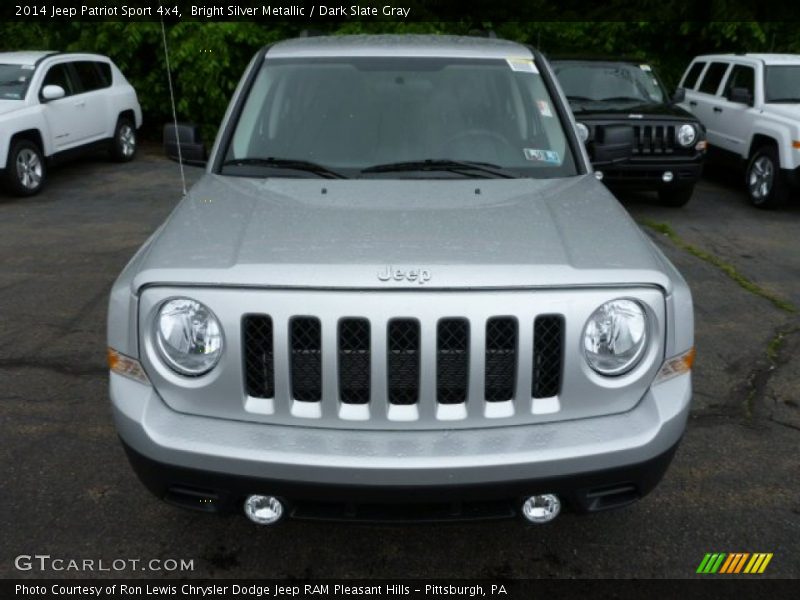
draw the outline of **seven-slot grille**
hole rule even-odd
[[[374,386],[385,386],[388,404],[404,406],[430,402],[440,405],[465,405],[469,399],[473,368],[483,369],[482,399],[486,404],[512,401],[517,391],[517,373],[522,368],[532,374],[530,398],[547,398],[560,394],[563,367],[564,321],[562,315],[541,315],[526,323],[516,317],[494,316],[477,325],[461,317],[438,319],[435,330],[435,364],[431,370],[435,383],[435,398],[422,397],[422,380],[425,370],[421,354],[422,344],[420,322],[412,318],[394,318],[382,324],[385,329],[385,347],[373,347],[375,325],[364,317],[346,317],[333,324],[335,335],[325,338],[323,325],[317,317],[295,316],[282,326],[287,327],[289,380],[292,400],[304,403],[317,403],[330,399],[346,405],[366,405],[370,403]],[[244,377],[247,395],[256,398],[270,398],[275,392],[274,322],[268,315],[246,315],[242,322]],[[532,364],[519,365],[521,355],[531,357],[519,349],[519,327],[533,327]],[[336,394],[323,393],[323,361],[336,355]],[[471,346],[471,329],[476,325],[484,329],[482,357],[476,362],[475,348]],[[376,361],[382,361],[384,380],[373,381]],[[331,339],[336,348],[323,348],[323,339]]]

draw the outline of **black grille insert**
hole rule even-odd
[[[370,394],[370,325],[368,319],[358,318],[348,318],[340,320],[338,327],[338,362],[340,398],[343,403],[356,404],[364,404],[369,402]]]
[[[496,317],[488,320],[486,328],[485,381],[485,399],[489,402],[505,401],[513,398],[516,378],[517,348],[517,323],[514,318],[506,317]]]
[[[291,366],[291,383],[293,398],[299,401],[314,402],[321,400],[322,388],[321,357],[321,325],[319,319],[312,317],[294,317],[290,322]]]
[[[560,391],[562,366],[564,320],[560,315],[543,315],[536,318],[534,324],[532,391],[532,398],[546,398],[558,395]]]
[[[675,126],[660,125],[643,124],[634,126],[635,145],[633,150],[634,154],[672,154],[675,149]]]
[[[396,319],[389,322],[387,343],[388,351],[388,387],[389,401],[394,404],[414,404],[418,401],[419,393],[420,365],[420,334],[419,323],[412,319]]]
[[[442,404],[455,404],[465,402],[467,397],[469,365],[469,324],[464,318],[447,318],[439,321],[437,327],[437,368],[436,377],[437,401]]]
[[[249,396],[261,398],[272,398],[274,394],[274,366],[273,343],[273,327],[271,317],[264,315],[248,315],[243,318],[243,331],[246,391]]]

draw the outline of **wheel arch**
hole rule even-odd
[[[134,129],[136,129],[136,118],[135,113],[133,109],[127,109],[120,111],[117,121],[118,124],[122,119],[128,119],[133,125]]]
[[[772,136],[762,133],[753,134],[747,156],[749,160],[758,149],[764,146],[774,146],[777,150],[779,146],[778,141]]]
[[[43,157],[46,157],[46,151],[44,146],[42,134],[38,129],[33,128],[16,132],[10,136],[7,150],[6,165],[7,165],[11,155],[11,149],[17,140],[27,140],[37,145]]]

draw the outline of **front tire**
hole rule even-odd
[[[748,164],[746,172],[746,183],[749,197],[752,204],[757,208],[768,209],[779,207],[785,203],[788,197],[788,187],[781,172],[777,149],[773,146],[763,146],[754,153]]]
[[[681,207],[686,205],[690,200],[693,194],[694,189],[694,185],[689,186],[685,186],[658,190],[658,192],[660,203],[666,206],[673,207]]]
[[[111,152],[112,159],[119,162],[127,162],[134,159],[137,149],[137,136],[135,127],[129,118],[120,118],[117,124],[112,141]]]
[[[47,172],[44,156],[39,146],[30,140],[21,139],[14,142],[11,147],[8,157],[5,176],[7,187],[12,194],[23,197],[36,195],[45,184]]]

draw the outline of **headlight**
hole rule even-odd
[[[212,311],[199,302],[188,298],[174,298],[164,302],[160,309],[155,324],[156,345],[163,359],[168,366],[180,374],[190,376],[198,376],[208,372],[218,363],[223,349],[223,340],[221,326]]]
[[[589,138],[590,133],[588,128],[584,123],[576,122],[576,129],[578,136],[581,141],[585,143]]]
[[[684,124],[680,126],[678,131],[677,138],[679,144],[684,147],[688,147],[692,145],[695,141],[697,137],[697,133],[696,129],[693,125],[689,124]]]
[[[599,307],[589,318],[584,329],[583,347],[586,360],[591,368],[602,375],[611,376],[620,375],[632,369],[643,356],[647,340],[647,321],[645,311],[637,301],[623,299],[618,299],[607,302]]]

